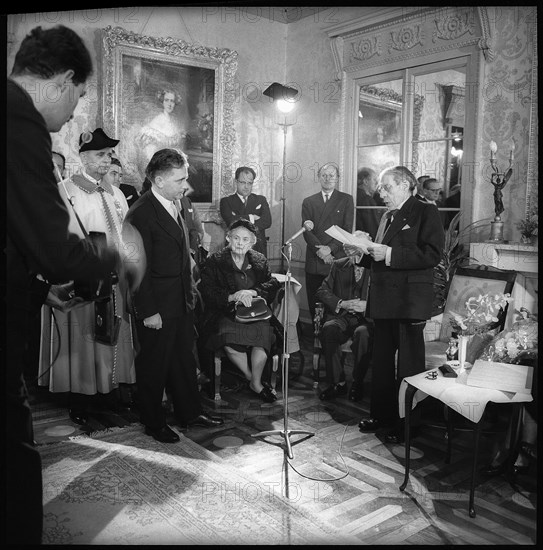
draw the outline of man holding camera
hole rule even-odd
[[[130,321],[125,305],[125,287],[123,281],[115,282],[115,276],[103,286],[107,295],[97,289],[85,296],[86,304],[67,312],[57,311],[44,305],[43,311],[39,385],[48,386],[51,392],[71,392],[70,417],[76,424],[87,424],[90,396],[98,393],[109,394],[121,384],[135,384],[134,352]],[[82,133],[79,140],[79,150],[82,167],[81,171],[59,184],[60,193],[70,214],[69,230],[81,237],[85,236],[84,231],[100,233],[110,247],[121,242],[122,223],[129,208],[123,193],[104,178],[110,168],[113,151],[119,140],[109,138],[100,127],[93,132]],[[96,323],[100,322],[111,325],[102,327],[111,334],[115,327],[115,318],[121,318],[117,321],[119,334],[108,343],[96,336]],[[99,303],[109,299],[109,305]],[[114,283],[108,293],[109,282]]]
[[[71,117],[74,110],[86,90],[86,83],[92,72],[92,61],[88,50],[79,36],[67,27],[59,25],[47,30],[37,26],[24,38],[16,55],[12,71],[7,83],[6,136],[7,183],[6,264],[6,393],[5,468],[4,517],[8,544],[41,544],[43,518],[41,462],[39,453],[34,447],[31,410],[23,374],[24,356],[30,324],[44,302],[49,299],[59,304],[66,303],[60,285],[53,289],[51,283],[63,283],[77,278],[96,280],[129,267],[134,287],[139,284],[137,273],[139,262],[125,263],[117,251],[109,248],[101,248],[68,232],[69,215],[59,193],[53,172],[51,132],[58,132]],[[55,101],[50,101],[48,94],[55,90]]]

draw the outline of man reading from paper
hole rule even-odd
[[[425,349],[423,330],[427,319],[431,317],[433,294],[433,268],[440,262],[444,241],[444,231],[436,205],[418,201],[413,195],[418,182],[413,174],[402,165],[384,170],[379,177],[378,190],[388,209],[381,220],[374,244],[367,245],[367,252],[360,263],[371,270],[366,315],[375,321],[375,337],[372,358],[372,384],[370,418],[361,420],[359,427],[361,432],[374,432],[384,428],[393,428],[385,436],[385,443],[400,443],[404,439],[398,413],[398,396],[399,384],[404,377],[423,372],[425,368]],[[344,249],[351,252],[354,245],[346,244]],[[398,354],[397,369],[395,362],[396,350]]]

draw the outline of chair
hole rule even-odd
[[[317,302],[315,307],[314,330],[313,362],[313,388],[318,389],[320,377],[319,369],[321,361],[320,361],[322,353],[322,345],[319,338],[319,335],[323,325],[324,313],[324,306],[322,302]],[[352,338],[350,338],[341,346],[342,358],[342,365],[344,365],[347,354],[352,352],[351,346],[352,344]]]
[[[212,388],[213,398],[215,402],[219,402],[222,400],[220,392],[221,377],[222,371],[222,360],[227,358],[226,352],[222,348],[215,351],[213,355],[213,367],[214,367],[212,379]],[[271,358],[271,363],[270,384],[274,392],[276,388],[279,360],[279,356],[276,352]]]

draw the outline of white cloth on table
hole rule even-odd
[[[296,326],[299,315],[299,305],[297,296],[302,286],[301,283],[291,276],[290,279],[290,294],[288,298],[288,303],[289,321],[287,331],[287,353],[293,353],[300,350],[299,341]],[[281,323],[285,326],[285,316],[286,312],[285,301],[285,295],[276,308],[274,314]],[[284,286],[286,275],[278,273],[272,273],[272,276],[278,280]]]
[[[426,379],[428,371],[402,379],[398,396],[399,402],[399,413],[401,418],[405,417],[405,394],[408,383],[418,389],[413,397],[413,408],[419,402],[428,396],[436,398],[452,409],[471,421],[477,423],[481,420],[486,406],[488,402],[505,403],[532,402],[532,395],[468,386],[466,383],[468,372],[462,373],[456,378],[446,378],[438,371],[437,379]]]

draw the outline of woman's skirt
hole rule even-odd
[[[274,341],[274,331],[268,320],[249,323],[242,323],[236,322],[228,317],[222,317],[219,322],[218,331],[211,335],[206,345],[208,349],[216,350],[228,345],[240,350],[255,347],[263,347],[268,354]]]

